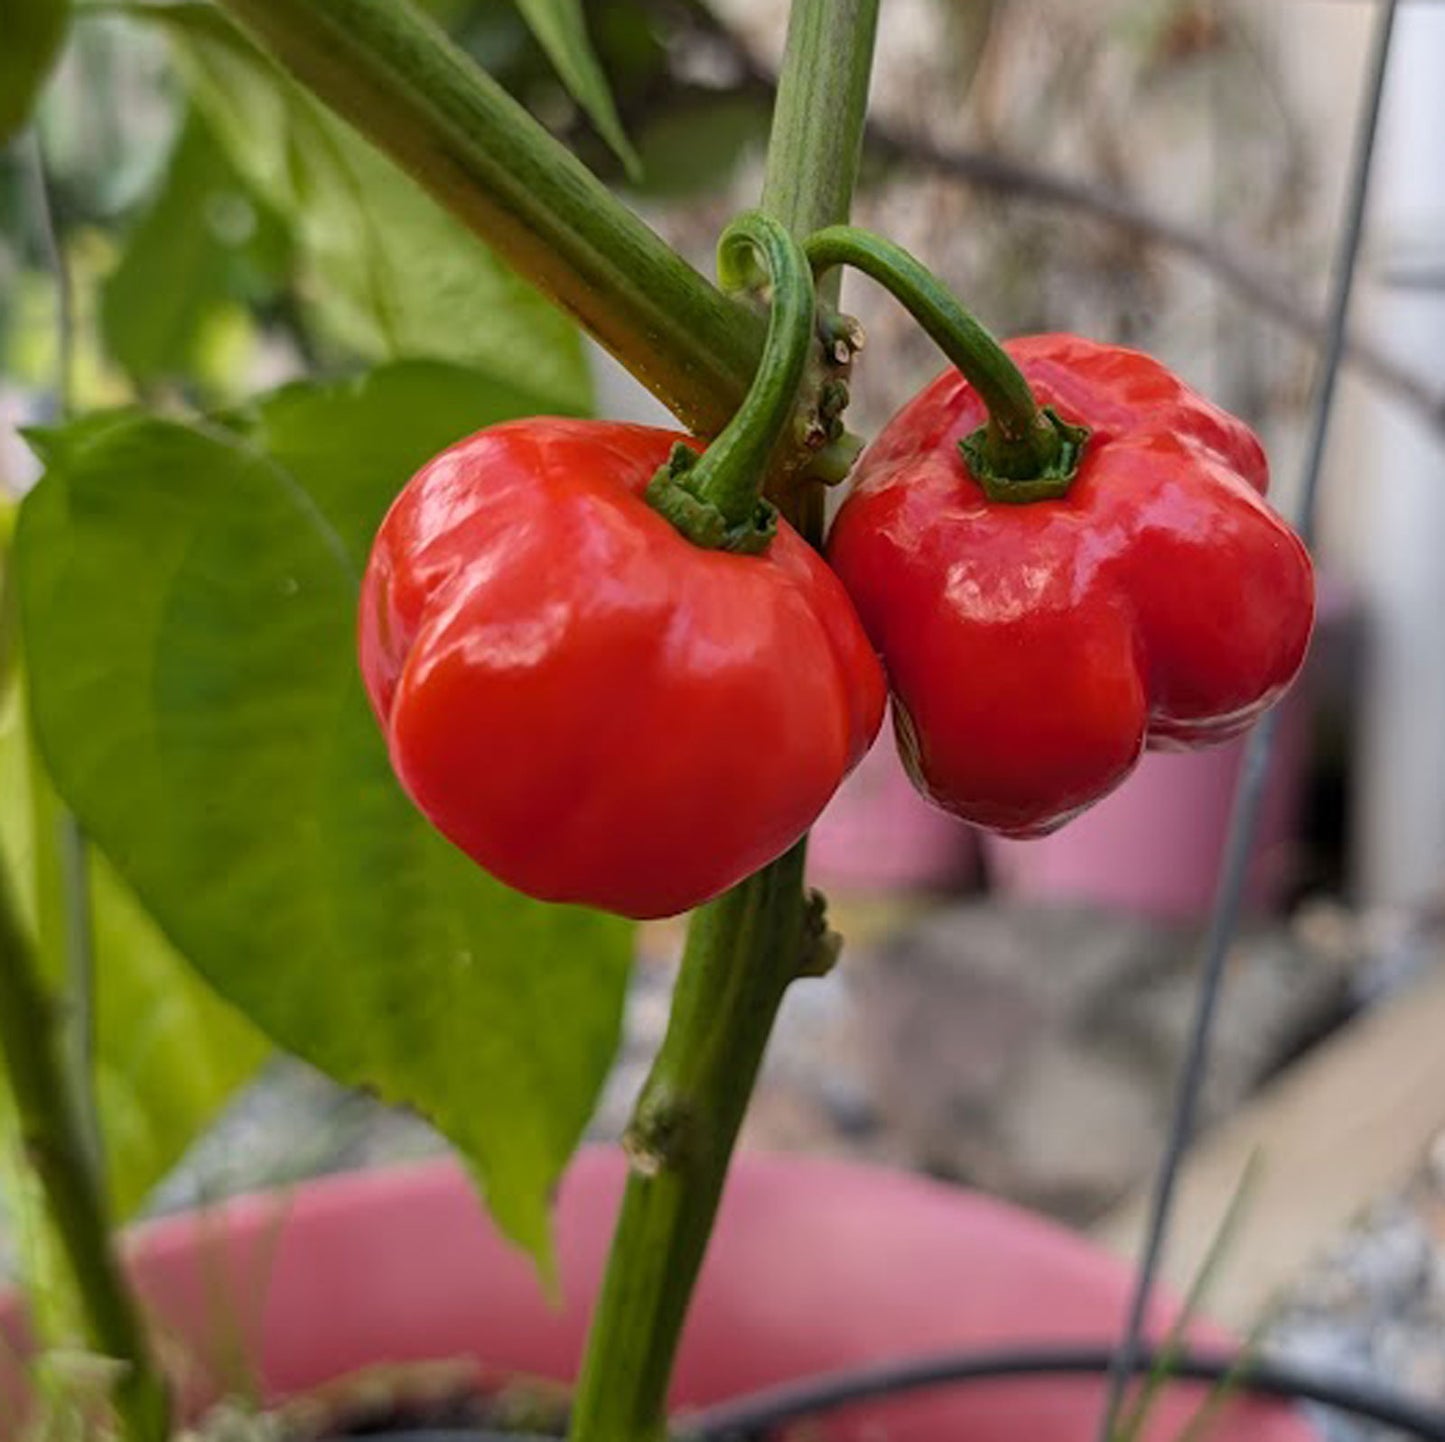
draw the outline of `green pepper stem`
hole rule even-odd
[[[872,277],[900,302],[974,388],[988,409],[987,427],[964,448],[966,456],[984,485],[1057,479],[1065,486],[1072,477],[1083,436],[1039,406],[1025,377],[995,337],[915,257],[898,245],[863,229],[839,225],[820,230],[806,240],[805,249],[816,278],[838,266],[848,265]],[[1027,498],[1039,498],[1036,488]],[[1010,494],[1000,499],[1024,499]]]
[[[90,905],[89,856],[85,840],[74,814],[54,801],[38,755],[33,754],[36,837],[54,836],[54,847],[37,846],[37,868],[54,867],[63,904],[58,908],[42,908],[40,947],[42,954],[64,954],[66,961],[64,1044],[63,1050],[92,1172],[103,1194],[105,1185],[105,1152],[98,1113],[94,1061],[95,1037],[95,980],[94,931]],[[28,143],[32,204],[56,294],[55,317],[56,364],[55,395],[62,420],[75,418],[76,289],[51,200],[51,183],[39,130],[32,128]],[[57,919],[56,936],[46,936]]]
[[[164,1442],[169,1433],[169,1405],[166,1385],[156,1367],[137,1306],[125,1282],[110,1240],[104,1203],[91,1164],[72,1089],[65,1082],[58,1035],[58,1021],[17,916],[4,872],[0,869],[0,1058],[12,1092],[21,1144],[45,1194],[48,1209],[83,1308],[92,1346],[102,1355],[122,1362],[126,1369],[116,1384],[114,1403],[124,1442]]]
[[[769,463],[791,420],[813,339],[815,303],[812,275],[802,247],[782,223],[756,210],[740,214],[720,237],[717,261],[719,280],[724,292],[735,293],[754,287],[759,263],[771,285],[772,299],[767,334],[757,371],[740,408],[701,456],[680,445],[648,489],[648,501],[693,540],[704,546],[756,552],[765,548],[776,530],[776,512],[760,498]]]

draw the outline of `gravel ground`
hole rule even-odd
[[[1440,1135],[1413,1181],[1398,1195],[1379,1200],[1282,1301],[1264,1340],[1270,1352],[1305,1366],[1378,1384],[1388,1384],[1445,1409],[1445,1136]],[[1314,1417],[1327,1442],[1383,1442],[1406,1435],[1315,1408]]]

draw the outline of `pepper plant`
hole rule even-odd
[[[849,227],[879,0],[794,0],[760,203],[723,232],[716,287],[691,267],[408,0],[186,0],[109,7],[173,44],[198,125],[183,130],[156,226],[176,217],[212,146],[258,198],[299,217],[292,243],[334,304],[328,323],[373,369],[217,407],[97,410],[30,433],[45,474],[20,508],[7,568],[9,724],[28,778],[0,920],[0,1032],[17,1130],[42,1192],[90,1346],[123,1364],[114,1406],[126,1442],[161,1442],[175,1424],[167,1388],[108,1237],[186,1129],[257,1064],[264,1036],[333,1074],[424,1111],[467,1158],[500,1226],[550,1269],[546,1199],[582,1130],[615,1045],[630,941],[623,919],[693,912],[667,1032],[628,1129],[629,1179],[572,1414],[575,1442],[654,1442],[665,1435],[670,1368],[749,1096],[784,992],[837,955],[820,898],[803,884],[807,829],[877,734],[889,685],[904,753],[927,793],[974,823],[1021,834],[1055,826],[1121,781],[1147,744],[1200,745],[1237,733],[1283,692],[1301,663],[1313,613],[1309,558],[1263,501],[1264,457],[1248,432],[1142,355],[1064,337],[1000,346],[910,255]],[[142,968],[223,1063],[201,1103],[136,1167],[102,1082],[115,1040],[105,1003]],[[858,451],[843,422],[859,332],[836,307],[845,263],[891,289],[957,367],[894,419],[869,452],[825,554],[824,499]],[[520,7],[608,144],[635,165],[573,4],[532,0]],[[679,433],[588,419],[574,321],[601,342],[677,415]],[[66,26],[60,0],[8,0],[23,17],[0,121],[18,125]],[[138,391],[154,390],[159,343],[125,347]],[[136,260],[107,298],[133,310]]]

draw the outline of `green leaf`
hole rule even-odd
[[[607,80],[588,37],[581,0],[517,0],[518,7],[572,96],[580,104],[633,179],[640,177],[641,167],[620,122]]]
[[[0,0],[0,147],[24,126],[62,45],[70,19],[70,0]]]
[[[413,361],[390,365],[350,380],[320,385],[306,381],[283,387],[247,410],[228,417],[226,421],[299,478],[343,543],[353,566],[359,574],[385,510],[404,482],[432,453],[486,425],[538,412],[537,397],[463,367],[439,362]]]
[[[183,4],[147,8],[145,17],[169,27],[192,83],[192,100],[207,117],[217,140],[250,188],[294,224],[303,267],[302,288],[322,325],[369,360],[429,357],[480,368],[534,392],[543,409],[583,410],[590,404],[590,381],[578,331],[571,321],[508,269],[489,249],[376,150],[308,97],[211,7]]]
[[[172,940],[215,986],[284,1045],[349,1084],[365,1085],[427,1114],[471,1159],[501,1226],[539,1255],[547,1254],[546,1198],[588,1118],[616,1045],[630,949],[628,928],[611,917],[532,903],[488,878],[428,827],[397,787],[354,664],[355,599],[366,540],[411,469],[446,444],[522,402],[457,372],[403,365],[342,387],[288,389],[217,431],[123,413],[48,437],[46,475],[24,503],[17,540],[22,620],[46,667],[35,676],[34,706],[42,744],[62,794]]]
[[[101,296],[101,321],[106,349],[140,383],[195,371],[208,326],[231,305],[269,289],[286,267],[288,238],[276,215],[249,195],[202,120],[193,113],[186,121],[171,156],[164,183],[149,208],[128,237],[120,263],[105,282]]]
[[[766,144],[770,114],[768,103],[750,94],[700,91],[692,92],[678,109],[662,112],[641,131],[638,138],[644,180],[638,189],[648,196],[676,202],[722,186],[750,153],[761,154]]]
[[[113,1213],[122,1218],[130,1216],[236,1090],[253,1075],[269,1048],[255,1029],[200,981],[168,944],[109,865],[92,851],[89,858],[95,957],[95,1077]],[[39,959],[58,984],[63,971],[54,887],[55,839],[58,835],[59,807],[26,733],[23,683],[17,676],[0,697],[0,855],[34,938],[48,942]]]

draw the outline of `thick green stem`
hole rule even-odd
[[[700,455],[681,443],[651,482],[646,493],[648,502],[687,536],[702,546],[757,554],[767,549],[777,528],[777,511],[760,495],[771,458],[787,431],[814,339],[815,301],[811,273],[802,247],[780,222],[755,210],[738,216],[721,236],[718,254],[719,279],[728,293],[750,288],[755,282],[759,261],[772,289],[769,327],[758,371],[743,403],[719,436]]]
[[[785,222],[800,241],[819,229],[848,221],[861,155],[880,0],[794,0],[790,15],[784,66],[780,75],[762,201],[763,210]],[[825,485],[815,480],[777,498],[789,519],[815,545],[821,544],[825,521]],[[837,303],[841,278],[834,274],[818,286],[818,299],[825,304]],[[792,63],[797,56],[812,57],[805,63]]]
[[[91,1172],[98,1190],[103,1194],[108,1170],[96,1090],[95,944],[90,881],[91,872],[88,845],[77,818],[67,809],[62,809],[57,820],[55,843],[59,856],[65,919],[65,950],[66,964],[64,1052],[67,1072],[75,1096],[77,1121]]]
[[[965,443],[965,453],[980,481],[996,500],[1022,500],[1062,494],[1072,479],[1086,433],[1039,406],[1026,379],[1000,343],[917,259],[897,244],[866,231],[840,225],[820,230],[807,238],[806,251],[817,277],[845,264],[863,272],[886,288],[910,313],[978,393],[988,412],[987,426]]]
[[[667,1036],[640,1098],[630,1136],[632,1166],[573,1412],[571,1442],[657,1442],[666,1435],[666,1394],[680,1331],[711,1232],[733,1147],[783,994],[793,977],[816,970],[823,938],[803,894],[804,841],[783,857],[693,916]],[[798,237],[847,217],[861,143],[879,0],[794,0],[771,143],[763,207]],[[790,519],[816,542],[822,533],[821,487],[812,485],[791,500]]]
[[[626,1141],[631,1171],[574,1405],[573,1442],[655,1442],[666,1435],[665,1401],[677,1343],[720,1200],[731,1153],[784,990],[805,965],[805,914],[802,889],[803,849],[801,843],[780,860],[696,913],[692,921],[666,1036],[637,1104]]]
[[[289,72],[376,144],[513,266],[574,316],[696,433],[716,435],[740,404],[757,364],[763,336],[762,318],[725,298],[622,203],[407,0],[222,0]]]
[[[780,75],[762,201],[764,211],[785,223],[800,241],[824,227],[844,223],[848,219],[860,161],[880,0],[795,0],[790,13],[785,64]],[[824,300],[836,300],[836,289],[823,293]],[[808,57],[807,63],[793,63],[798,56]]]
[[[139,1313],[111,1248],[106,1212],[95,1174],[91,1171],[71,1088],[66,1083],[59,1054],[58,1023],[37,973],[32,952],[20,929],[5,876],[0,871],[0,1055],[12,1090],[24,1152],[39,1180],[88,1322],[91,1343],[101,1355],[121,1361],[126,1369],[116,1385],[115,1406],[127,1442],[164,1442],[169,1434],[169,1405],[165,1385],[154,1365]]]

